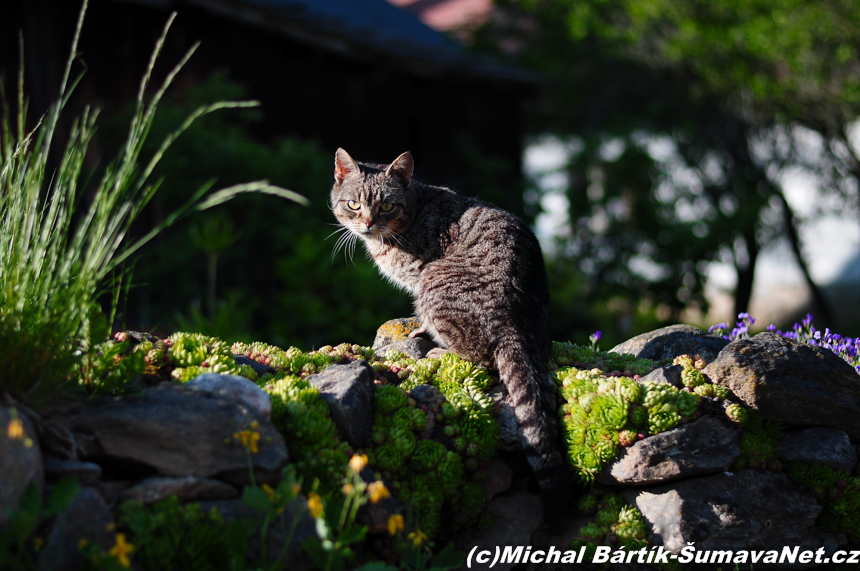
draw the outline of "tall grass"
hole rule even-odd
[[[201,199],[212,183],[196,191],[187,203],[148,233],[127,245],[128,228],[158,190],[159,183],[150,181],[150,175],[169,146],[196,119],[217,109],[254,106],[257,102],[221,102],[200,107],[163,141],[157,152],[144,165],[140,153],[161,98],[197,46],[191,48],[149,99],[145,97],[154,67],[175,14],[170,17],[154,49],[137,94],[136,109],[124,145],[91,188],[83,188],[88,177],[83,163],[94,134],[98,111],[87,107],[73,123],[65,146],[55,164],[50,162],[58,121],[80,76],[69,82],[86,9],[84,0],[56,101],[31,131],[26,131],[26,108],[22,63],[17,85],[17,113],[13,122],[5,96],[1,92],[0,135],[0,399],[6,394],[37,406],[75,386],[73,371],[93,345],[104,340],[106,322],[96,298],[115,285],[123,262],[160,231],[184,215],[218,205],[243,192],[261,192],[307,203],[299,194],[258,181],[224,189]]]

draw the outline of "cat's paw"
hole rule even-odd
[[[453,352],[449,350],[441,347],[435,347],[428,352],[425,356],[425,358],[440,358],[442,355]]]

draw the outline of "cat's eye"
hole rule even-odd
[[[356,211],[361,209],[361,206],[359,202],[352,200],[347,201],[347,203],[349,209]]]
[[[394,207],[395,206],[391,203],[380,203],[379,208],[380,212],[386,213],[391,211]]]

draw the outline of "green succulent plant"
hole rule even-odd
[[[630,377],[646,375],[660,366],[658,362],[646,359],[639,359],[630,354],[620,355],[616,353],[599,351],[586,346],[579,346],[569,342],[554,342],[552,344],[551,360],[549,364],[551,370],[567,367],[575,367],[579,369],[599,369],[608,373],[617,371],[626,376]]]
[[[578,477],[585,482],[590,482],[603,466],[617,458],[621,446],[629,446],[637,441],[640,433],[655,434],[674,428],[686,419],[696,419],[701,398],[691,391],[680,391],[671,385],[649,381],[641,384],[633,379],[615,374],[608,375],[599,369],[581,370],[574,367],[564,367],[555,371],[555,379],[561,394],[566,401],[561,410],[569,459]]]
[[[746,423],[748,416],[748,409],[737,403],[733,403],[728,406],[725,410],[726,416],[734,422],[742,425]]]
[[[744,420],[740,439],[741,455],[733,465],[736,469],[745,467],[760,468],[766,467],[768,463],[772,463],[778,459],[779,455],[778,443],[783,434],[782,428],[779,423],[763,419],[756,411],[738,406],[744,411]]]
[[[789,462],[785,474],[796,484],[811,491],[824,507],[816,523],[820,529],[830,532],[844,533],[853,544],[860,543],[860,478],[850,476],[847,472],[836,470],[822,464],[797,462]]]
[[[693,392],[702,397],[718,398],[722,400],[728,399],[731,393],[725,388],[719,385],[709,384],[705,384],[694,387]]]
[[[582,547],[586,548],[586,560],[592,558],[598,545],[605,545],[610,542],[617,542],[618,546],[630,551],[638,550],[647,546],[647,528],[642,515],[635,507],[626,505],[617,494],[608,494],[599,499],[593,495],[585,496],[590,498],[588,502],[589,511],[584,514],[594,513],[594,519],[581,528],[572,543],[572,548],[578,552]],[[610,535],[614,536],[613,540]]]
[[[290,374],[280,373],[275,377],[266,378],[264,388],[272,399],[272,421],[285,439],[291,457],[309,492],[314,480],[318,481],[321,492],[338,489],[348,460],[348,446],[341,438],[331,418],[328,406],[317,390],[304,379]]]
[[[580,498],[577,505],[579,512],[584,515],[592,515],[596,514],[598,503],[597,497],[593,494],[587,493]]]

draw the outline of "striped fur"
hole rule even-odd
[[[540,487],[547,517],[559,517],[567,499],[566,464],[562,456],[556,387],[544,364],[549,359],[550,343],[547,330],[549,291],[544,263],[538,241],[527,225],[505,210],[459,195],[449,189],[422,184],[412,179],[412,156],[405,152],[390,165],[372,165],[354,162],[341,148],[335,158],[335,182],[331,194],[332,209],[344,230],[342,245],[360,238],[384,276],[413,295],[422,326],[417,333],[427,335],[465,358],[497,370],[512,398],[526,455]]]

